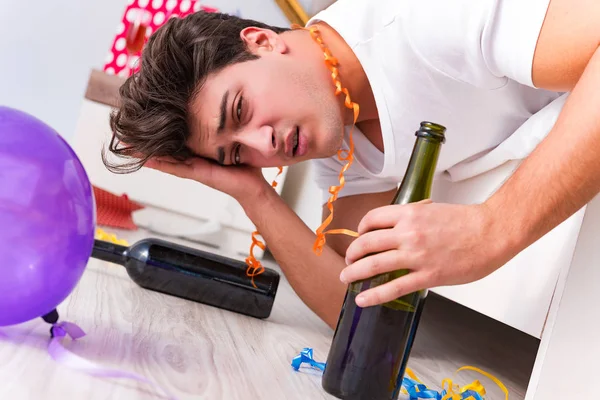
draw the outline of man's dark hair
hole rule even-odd
[[[119,91],[119,107],[110,115],[110,125],[113,135],[108,147],[114,155],[130,160],[121,164],[111,163],[106,156],[106,152],[102,150],[102,160],[109,170],[116,173],[124,173],[138,170],[149,158],[169,156],[181,161],[195,156],[186,144],[190,134],[188,109],[191,103],[209,75],[233,64],[256,59],[255,55],[248,51],[239,33],[245,28],[253,26],[272,30],[279,34],[289,29],[275,27],[256,21],[225,14],[200,11],[183,18],[172,18],[155,32],[149,39],[142,53],[139,70],[125,81]]]

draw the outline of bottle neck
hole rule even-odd
[[[121,265],[125,265],[128,259],[128,247],[120,245],[105,241],[95,240],[94,245],[91,256],[94,258],[105,261]]]
[[[436,168],[439,155],[444,138],[443,131],[439,134],[428,129],[420,129],[416,134],[417,137],[405,176],[391,204],[405,204],[430,198],[433,179]]]

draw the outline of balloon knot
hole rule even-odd
[[[53,309],[53,310],[46,314],[41,317],[45,322],[51,324],[55,324],[57,323],[59,319],[59,315],[56,309]]]

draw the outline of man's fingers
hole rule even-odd
[[[384,284],[368,290],[358,295],[355,301],[359,307],[367,307],[382,304],[396,299],[419,290],[427,289],[427,282],[426,275],[421,272],[409,272],[408,274]]]
[[[183,164],[190,165],[197,159],[195,158],[190,158],[183,161],[175,159],[174,157],[168,156],[163,156],[159,157],[156,157],[152,159],[162,162],[164,162],[176,164]]]
[[[363,258],[343,269],[340,275],[340,280],[345,283],[355,282],[356,281],[373,277],[380,274],[402,269],[408,269],[408,266],[403,263],[405,262],[400,256],[401,252],[394,250],[390,250]]]
[[[156,169],[157,169],[160,162],[160,161],[154,159],[150,159],[145,162],[144,161],[143,167],[147,168]]]
[[[381,252],[388,250],[394,249],[398,247],[398,241],[397,234],[391,229],[380,229],[378,230],[368,232],[360,236],[351,243],[347,249],[345,258],[347,265],[349,265],[366,256],[369,254]]]
[[[191,166],[186,164],[178,163],[174,163],[166,161],[162,161],[157,159],[153,159],[147,161],[144,165],[144,167],[157,170],[169,174],[182,178],[192,178],[192,174],[193,170]]]
[[[379,207],[370,211],[363,217],[358,226],[358,230],[359,236],[370,231],[380,229],[392,228],[396,223],[403,210],[396,205],[391,205],[387,206]]]
[[[428,199],[422,201],[404,205],[390,205],[377,208],[370,211],[363,217],[358,226],[358,233],[362,235],[363,233],[378,229],[393,228],[399,220],[406,219],[414,217],[416,210],[416,205],[429,204],[433,202]]]

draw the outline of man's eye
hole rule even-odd
[[[244,97],[240,96],[240,99],[237,105],[237,111],[236,109],[238,121],[241,121],[242,113],[242,108],[243,98]]]

